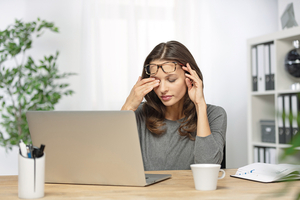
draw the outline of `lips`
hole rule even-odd
[[[161,98],[163,101],[167,101],[171,99],[172,97],[172,95],[163,95],[165,96],[161,96]]]

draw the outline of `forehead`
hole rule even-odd
[[[176,62],[171,60],[158,59],[154,59],[156,60],[152,60],[149,64],[155,64],[160,65],[167,62]]]

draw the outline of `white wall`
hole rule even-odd
[[[249,0],[245,1],[227,0],[225,4],[221,1],[205,1],[203,8],[199,11],[205,13],[200,26],[203,32],[201,36],[201,43],[202,45],[200,65],[202,67],[204,76],[204,87],[206,102],[223,106],[227,112],[228,121],[227,122],[227,168],[237,168],[247,164],[247,87],[247,45],[246,40],[250,38],[274,32],[278,30],[277,21],[277,0]]]
[[[278,30],[278,5],[277,0],[245,0],[241,1],[233,0],[227,0],[225,4],[222,0],[209,1],[203,0],[200,4],[199,10],[202,14],[200,27],[202,30],[197,39],[200,40],[201,48],[200,55],[194,55],[201,59],[197,62],[204,74],[205,94],[207,103],[215,104],[224,107],[227,112],[228,117],[227,140],[227,168],[236,168],[247,164],[247,105],[247,74],[246,51],[246,39],[273,32]],[[43,0],[16,0],[10,1],[0,0],[0,30],[4,29],[7,25],[13,23],[14,18],[22,18],[26,21],[34,20],[38,17],[54,22],[60,29],[60,34],[50,33],[45,33],[45,35],[34,43],[35,48],[31,53],[37,58],[42,55],[53,53],[57,50],[61,52],[58,62],[61,71],[70,72],[79,72],[84,69],[81,65],[81,41],[82,25],[87,22],[81,21],[82,4],[83,0],[66,0],[62,1],[56,0],[49,1]],[[73,88],[77,93],[71,97],[64,97],[56,108],[60,110],[77,110],[81,108],[82,104],[90,102],[82,102],[82,98],[80,95],[80,86],[82,83],[79,75],[68,80]],[[0,174],[17,174],[17,149],[7,154],[0,147]]]

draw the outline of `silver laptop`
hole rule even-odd
[[[136,122],[135,113],[132,111],[28,111],[26,115],[33,145],[38,147],[42,144],[45,144],[46,165],[45,174],[45,182],[50,183],[94,184],[134,186],[144,186],[170,178],[169,174],[145,174]]]

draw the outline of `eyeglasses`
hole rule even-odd
[[[168,73],[174,72],[176,69],[176,65],[178,64],[182,66],[183,66],[183,64],[175,62],[166,62],[160,65],[154,64],[149,64],[145,66],[144,66],[146,74],[151,75],[155,75],[158,71],[159,68],[162,68],[163,72]]]

